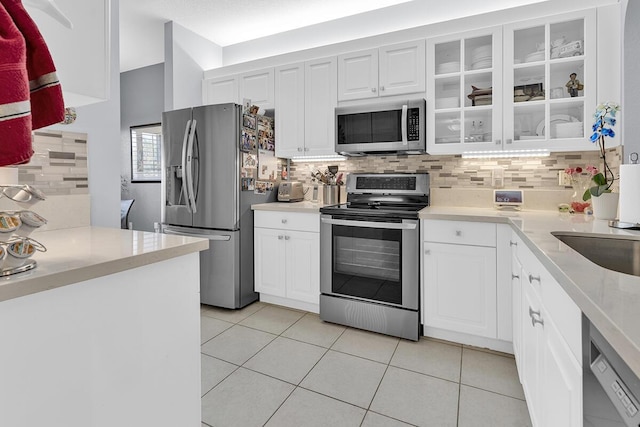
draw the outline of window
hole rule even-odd
[[[132,182],[160,182],[161,178],[161,131],[162,129],[160,124],[137,126],[130,128],[131,140],[131,178]]]

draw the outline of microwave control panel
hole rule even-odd
[[[418,108],[409,108],[407,116],[407,137],[408,141],[418,141],[420,138],[420,130],[419,132],[420,124],[420,116]]]

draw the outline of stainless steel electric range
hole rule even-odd
[[[413,340],[418,340],[420,334],[419,255],[420,230],[418,212],[429,204],[429,175],[425,173],[410,174],[351,174],[347,176],[347,203],[321,208],[320,243],[320,317],[327,321]]]

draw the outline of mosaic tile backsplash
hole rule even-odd
[[[87,143],[87,134],[82,133],[55,131],[48,130],[33,132],[33,148],[35,153],[28,164],[17,166],[19,184],[30,184],[41,190],[48,196],[57,195],[88,194]]]
[[[365,156],[340,162],[318,163],[292,162],[290,169],[291,179],[302,181],[308,185],[312,184],[310,172],[317,169],[324,171],[329,164],[338,164],[340,172],[349,173],[383,172],[387,173],[402,172],[429,172],[431,188],[492,188],[491,178],[493,169],[504,168],[504,187],[543,190],[558,190],[572,187],[558,185],[558,173],[568,167],[583,167],[593,165],[601,169],[602,165],[598,151],[585,151],[583,152],[563,152],[553,153],[548,157],[500,159],[464,159],[458,155],[442,156],[420,155],[378,156]],[[607,161],[617,179],[622,157],[622,146],[607,149]],[[615,182],[614,189],[618,188]]]

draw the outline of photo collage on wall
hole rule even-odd
[[[274,122],[273,118],[257,114],[258,108],[251,105],[250,101],[245,99],[242,118],[241,147],[242,154],[241,185],[242,191],[252,191],[258,194],[263,194],[269,191],[273,191],[275,182],[280,172],[280,163],[275,155]]]

